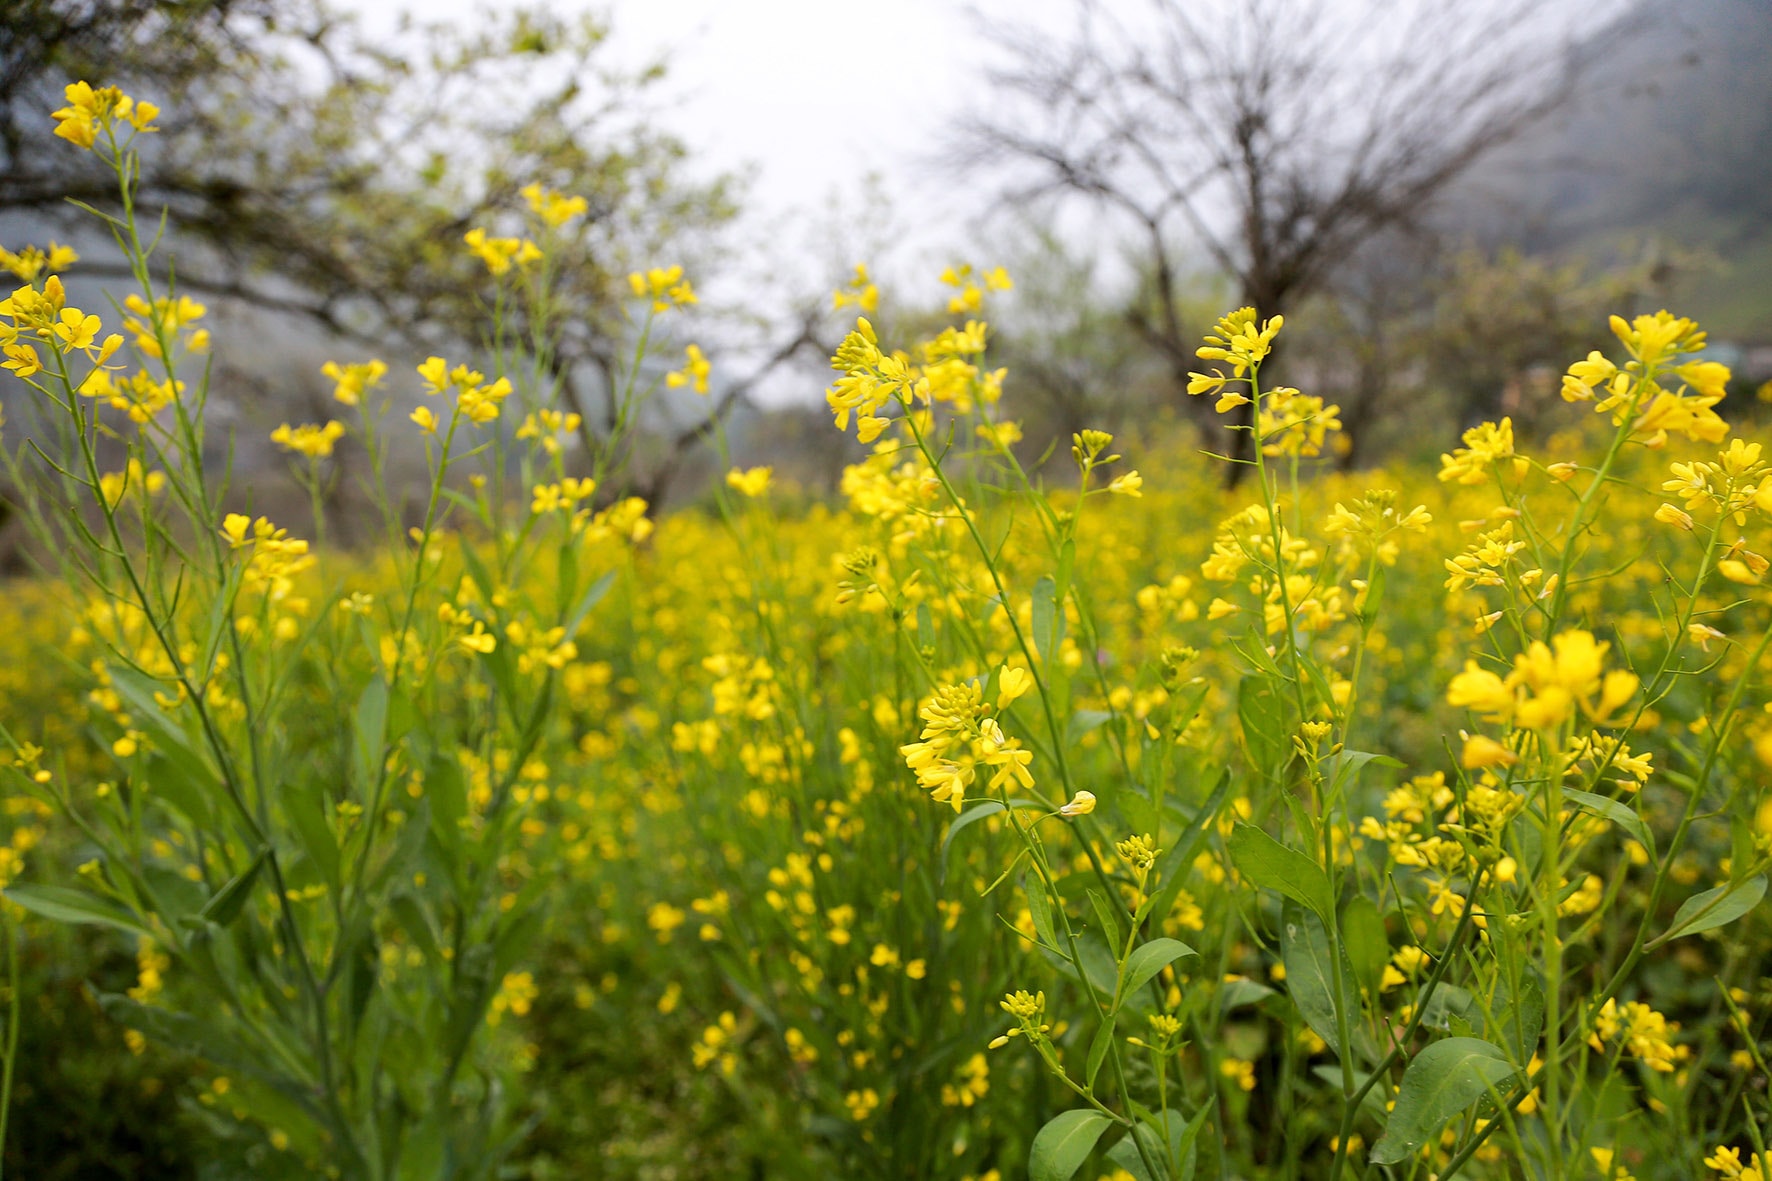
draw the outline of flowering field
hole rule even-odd
[[[266,521],[206,446],[203,308],[160,285],[131,206],[132,144],[156,112],[113,91],[72,86],[56,134],[115,163],[125,215],[110,223],[141,287],[117,314],[69,307],[53,250],[6,255],[23,284],[0,307],[5,366],[41,413],[6,429],[11,493],[50,565],[7,591],[0,637],[0,741],[10,1134],[49,1143],[44,1021],[88,1008],[87,1064],[131,1104],[161,1103],[203,1175],[276,1177],[1467,1178],[1766,1178],[1766,872],[1772,853],[1765,534],[1772,493],[1761,445],[1732,432],[1700,326],[1666,313],[1617,320],[1563,381],[1565,433],[1529,444],[1504,419],[1448,439],[1440,470],[1324,473],[1336,408],[1261,377],[1282,322],[1242,308],[1214,327],[1191,389],[1254,443],[1239,461],[1084,432],[1037,464],[1016,445],[1014,377],[990,366],[988,308],[1001,272],[953,272],[953,324],[927,340],[886,340],[862,317],[833,358],[832,424],[872,447],[827,506],[773,487],[768,469],[733,471],[708,508],[660,518],[618,488],[620,440],[586,456],[547,376],[549,243],[584,207],[537,187],[520,236],[467,235],[497,292],[487,353],[401,372],[363,358],[330,365],[340,420],[277,431],[317,492],[310,519]],[[386,542],[369,554],[326,546],[319,481],[343,437],[367,451],[378,489],[390,439],[422,437],[432,480],[408,517],[384,494]],[[632,276],[635,350],[618,397],[625,424],[652,390],[648,351],[678,365],[661,383],[705,387],[710,359],[676,332],[692,284],[669,267]],[[879,318],[864,272],[837,302]]]

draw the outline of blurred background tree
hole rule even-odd
[[[1008,20],[981,26],[997,54],[988,97],[957,134],[953,157],[966,174],[993,187],[1000,207],[1041,208],[1051,224],[1125,247],[1132,281],[1098,294],[1127,321],[1144,353],[1166,369],[1172,405],[1187,379],[1204,320],[1186,306],[1222,281],[1233,287],[1225,300],[1289,315],[1308,306],[1313,325],[1287,343],[1283,379],[1343,401],[1348,463],[1373,459],[1404,435],[1386,431],[1386,409],[1432,374],[1443,388],[1431,405],[1461,424],[1510,403],[1522,422],[1532,416],[1521,372],[1592,337],[1594,308],[1610,298],[1720,304],[1695,313],[1749,339],[1769,334],[1765,192],[1772,189],[1772,78],[1753,65],[1772,45],[1772,10],[1746,0],[1573,5],[1415,0],[1382,6],[1267,0],[1207,9],[1173,0],[1130,6],[1075,0],[1062,28]],[[1726,281],[1705,258],[1738,258]],[[1630,160],[1627,175],[1596,160]],[[1196,401],[1196,422],[1214,417]]]
[[[479,225],[496,234],[517,222],[529,182],[587,198],[588,214],[569,225],[553,376],[582,416],[585,451],[609,428],[616,339],[631,269],[668,262],[705,274],[731,249],[725,238],[744,191],[740,177],[694,169],[682,139],[659,128],[652,102],[666,71],[662,58],[632,69],[612,64],[609,20],[527,7],[487,12],[468,24],[401,22],[396,35],[375,37],[317,0],[23,0],[0,13],[0,217],[41,230],[67,220],[69,197],[104,207],[115,197],[86,157],[42,133],[68,79],[116,84],[161,103],[164,133],[145,146],[142,204],[165,212],[181,288],[266,313],[280,337],[297,318],[329,340],[368,352],[458,353],[482,343],[488,322],[483,265],[463,248],[463,233]],[[123,278],[99,243],[79,241],[83,276]],[[274,399],[323,413],[327,399],[316,375]],[[697,415],[665,451],[674,455],[709,433],[707,415]],[[789,356],[803,343],[804,328],[790,325],[764,357]],[[737,401],[730,391],[712,404],[723,412]]]

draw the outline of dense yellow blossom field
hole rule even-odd
[[[1191,395],[1212,399],[1245,459],[1086,430],[1036,463],[1018,447],[1013,376],[990,366],[988,312],[1001,272],[953,272],[954,324],[924,342],[882,340],[865,272],[837,301],[865,313],[833,358],[832,423],[870,446],[828,504],[736,469],[706,507],[660,518],[619,488],[618,448],[581,456],[544,374],[546,316],[501,343],[494,373],[436,358],[404,375],[368,359],[331,364],[340,421],[282,428],[277,438],[317,483],[336,442],[422,437],[432,478],[416,526],[385,501],[387,542],[369,554],[326,546],[323,521],[266,521],[206,461],[200,306],[156,286],[130,218],[115,223],[142,286],[123,322],[70,306],[49,252],[7,256],[24,285],[0,306],[7,369],[41,400],[43,428],[6,446],[15,502],[57,565],[7,588],[0,647],[9,1102],[41,1121],[46,1057],[20,1053],[20,1025],[86,1003],[117,1036],[90,1051],[139,1098],[173,1093],[185,1147],[217,1175],[374,1177],[1381,1178],[1765,1178],[1766,872],[1772,853],[1765,535],[1772,462],[1729,422],[1728,370],[1705,358],[1702,328],[1667,312],[1613,321],[1563,381],[1564,433],[1526,441],[1504,420],[1448,436],[1439,468],[1329,474],[1335,407],[1261,377],[1282,322],[1235,310],[1203,342]],[[621,392],[624,422],[654,385],[705,386],[709,358],[672,332],[694,289],[679,269],[633,275],[636,358]],[[550,242],[583,208],[537,188],[523,237],[467,236],[503,300],[545,304]],[[57,134],[114,162],[129,208],[132,143],[155,113],[115,92],[72,87]],[[64,970],[88,976],[83,1002],[41,987]],[[666,376],[643,364],[647,348],[684,360]]]

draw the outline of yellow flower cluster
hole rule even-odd
[[[482,261],[492,276],[503,276],[514,267],[522,268],[542,258],[543,253],[536,243],[526,238],[504,237],[490,237],[484,228],[476,227],[469,230],[463,237],[469,253]]]
[[[127,127],[129,136],[157,131],[153,123],[160,113],[158,107],[150,102],[134,100],[116,87],[95,88],[83,81],[67,85],[64,92],[67,106],[52,112],[57,123],[54,134],[84,149],[93,148],[99,135],[114,136],[119,127]]]
[[[1656,1072],[1673,1074],[1678,1063],[1690,1057],[1690,1048],[1683,1045],[1676,1046],[1670,1040],[1680,1027],[1642,1002],[1630,1002],[1620,1007],[1614,999],[1608,999],[1596,1016],[1588,1042],[1595,1050],[1604,1052],[1608,1043],[1618,1040],[1627,1054],[1639,1060]]]
[[[508,378],[502,376],[488,384],[484,374],[460,364],[451,369],[442,357],[432,356],[416,369],[425,384],[423,393],[433,396],[455,389],[455,414],[480,427],[498,419],[501,404],[514,390]],[[409,417],[426,433],[435,434],[441,424],[438,416],[427,406],[421,404]]]
[[[1577,709],[1596,723],[1605,724],[1636,696],[1640,681],[1635,674],[1623,669],[1605,670],[1604,661],[1610,645],[1577,628],[1556,635],[1550,645],[1535,640],[1516,660],[1506,679],[1468,659],[1464,671],[1453,678],[1447,691],[1448,704],[1478,713],[1487,720],[1537,730],[1554,728],[1573,718]]]
[[[1464,446],[1443,457],[1439,477],[1441,481],[1472,485],[1483,484],[1502,461],[1509,461],[1508,467],[1515,476],[1523,475],[1529,468],[1529,460],[1516,454],[1512,418],[1505,417],[1498,423],[1485,422],[1463,433]]]
[[[293,428],[287,424],[282,424],[271,433],[272,442],[286,450],[315,459],[327,457],[332,454],[334,444],[346,433],[343,425],[335,421],[329,421],[323,425],[305,424]]]
[[[1712,409],[1724,396],[1731,371],[1715,361],[1679,361],[1679,357],[1703,351],[1707,335],[1690,319],[1673,316],[1665,310],[1627,320],[1615,315],[1610,320],[1612,330],[1631,356],[1622,369],[1596,351],[1572,366],[1562,381],[1562,397],[1569,402],[1593,401],[1596,413],[1610,414],[1615,425],[1629,424],[1633,437],[1651,447],[1664,446],[1670,432],[1710,443],[1721,442],[1730,428]],[[1659,380],[1669,374],[1680,384],[1676,389],[1665,389]]]
[[[627,277],[633,297],[649,300],[653,313],[661,313],[671,309],[696,304],[698,300],[691,284],[686,280],[681,265],[665,268],[651,268],[644,272],[634,271]]]
[[[380,360],[372,359],[366,362],[342,365],[329,361],[322,368],[323,375],[331,379],[335,384],[333,395],[335,400],[346,406],[358,406],[364,395],[378,386],[387,373],[387,365]]]
[[[1007,737],[996,719],[990,716],[982,692],[976,683],[940,686],[921,706],[918,713],[926,722],[918,741],[899,748],[908,766],[916,775],[919,785],[930,792],[933,800],[948,803],[956,812],[960,811],[967,791],[976,783],[980,767],[993,771],[988,787],[992,791],[1005,790],[1011,781],[1028,790],[1035,785],[1029,769],[1033,753],[1022,748],[1018,740]]]
[[[1749,1163],[1743,1164],[1741,1157],[1741,1150],[1727,1146],[1718,1146],[1713,1154],[1705,1158],[1703,1162],[1706,1167],[1718,1173],[1727,1181],[1772,1181],[1772,1163],[1764,1162],[1758,1152],[1750,1152]]]
[[[699,346],[691,343],[685,349],[686,360],[682,369],[666,373],[666,385],[670,388],[692,387],[695,393],[705,395],[709,390],[708,380],[711,369],[711,364]]]
[[[725,478],[726,484],[746,497],[755,499],[764,495],[770,487],[773,475],[773,467],[761,466],[743,470],[735,469],[728,471]]]
[[[58,358],[82,353],[97,372],[122,343],[122,336],[113,333],[101,342],[96,338],[103,327],[99,317],[67,305],[64,288],[59,277],[51,274],[40,290],[31,286],[21,287],[0,303],[0,315],[11,323],[0,323],[0,353],[5,359],[0,366],[27,380],[46,368],[35,347],[27,341],[34,339],[47,345]]]
[[[184,347],[193,352],[206,352],[209,346],[208,330],[190,327],[206,315],[207,307],[186,296],[157,298],[151,303],[132,292],[124,299],[125,306],[133,315],[125,319],[122,327],[132,336],[132,342],[143,355],[157,359],[163,356],[162,341],[171,342],[184,333]]]
[[[549,456],[558,456],[564,448],[562,437],[571,435],[579,430],[583,421],[581,415],[575,412],[564,412],[550,408],[544,408],[536,412],[528,414],[514,436],[520,440],[535,440]]]
[[[882,353],[873,325],[862,316],[832,357],[832,368],[843,374],[826,393],[826,401],[833,414],[837,429],[846,431],[852,411],[857,416],[858,438],[863,443],[873,443],[891,422],[877,413],[890,401],[906,397],[913,372],[905,357]]]
[[[305,540],[290,537],[286,529],[278,528],[263,516],[253,520],[242,514],[230,513],[225,516],[220,533],[233,550],[249,550],[244,582],[246,590],[263,593],[270,602],[280,604],[293,613],[300,614],[306,609],[306,599],[294,597],[296,577],[313,566],[315,560]]]
[[[1320,397],[1303,394],[1289,387],[1275,387],[1263,397],[1257,423],[1257,433],[1265,455],[1312,457],[1320,455],[1328,433],[1342,431],[1338,406],[1327,404]]]
[[[159,471],[146,471],[140,460],[132,458],[122,471],[101,475],[99,485],[100,494],[107,506],[114,509],[120,504],[126,495],[153,497],[164,491],[167,480],[166,473]]]
[[[986,291],[1001,292],[1013,289],[1013,282],[1005,269],[999,266],[990,270],[976,273],[969,263],[956,268],[950,267],[941,272],[940,281],[946,286],[957,289],[956,294],[949,299],[947,310],[950,315],[973,314],[981,310]],[[869,289],[865,268],[857,267],[856,285]],[[864,306],[863,311],[872,310]]]
[[[521,189],[520,194],[528,204],[532,212],[548,227],[557,229],[577,217],[584,215],[588,209],[588,202],[583,196],[570,196],[544,187],[538,183],[533,182]]]
[[[78,254],[70,247],[56,243],[52,240],[47,251],[29,244],[16,253],[0,246],[0,268],[8,271],[25,283],[32,283],[44,272],[54,273],[64,271],[80,259]]]
[[[839,311],[848,306],[854,306],[865,315],[873,315],[878,308],[879,292],[870,275],[866,264],[857,263],[855,267],[853,279],[847,287],[833,292],[832,301],[832,310]]]
[[[563,477],[559,482],[535,485],[532,491],[531,513],[538,514],[568,510],[593,496],[596,490],[595,480],[588,478]]]

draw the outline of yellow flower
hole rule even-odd
[[[28,283],[34,281],[44,271],[55,272],[65,270],[79,259],[78,254],[70,247],[52,241],[47,251],[29,245],[15,253],[0,247],[0,268],[9,271],[22,281]]]
[[[239,548],[247,543],[246,532],[251,525],[251,519],[246,515],[235,513],[225,515],[221,532],[233,548]]]
[[[428,406],[421,405],[410,413],[410,420],[419,426],[422,431],[433,434],[438,430],[438,419]]]
[[[1694,528],[1694,521],[1690,514],[1673,505],[1664,502],[1653,512],[1653,519],[1662,523],[1674,525],[1690,533]]]
[[[449,386],[451,382],[448,364],[444,357],[432,356],[416,368],[416,372],[427,385],[426,393],[437,394]]]
[[[1470,485],[1482,483],[1487,477],[1492,466],[1504,460],[1513,460],[1512,467],[1516,475],[1523,473],[1527,465],[1526,459],[1515,456],[1512,418],[1505,417],[1498,423],[1485,422],[1465,432],[1463,436],[1464,446],[1442,456],[1441,481]]]
[[[0,366],[12,372],[21,379],[27,379],[42,371],[41,359],[31,345],[8,344],[0,348],[6,359]]]
[[[1757,585],[1761,579],[1746,562],[1733,558],[1725,558],[1717,562],[1717,571],[1727,580],[1744,585]]]
[[[1448,705],[1471,709],[1494,721],[1505,721],[1511,718],[1515,701],[1513,692],[1496,673],[1482,668],[1473,660],[1467,660],[1464,671],[1453,678],[1448,690]]]
[[[306,424],[292,428],[285,423],[271,433],[271,440],[284,449],[313,458],[322,458],[332,455],[334,442],[344,435],[344,427],[336,421],[330,421],[323,425]]]
[[[1091,814],[1095,809],[1097,800],[1093,793],[1086,790],[1079,790],[1070,801],[1059,809],[1060,814],[1069,817],[1073,817]]]
[[[772,467],[764,466],[741,471],[735,468],[729,471],[726,476],[726,484],[749,498],[759,498],[769,489],[773,471]]]
[[[683,269],[680,265],[666,268],[650,268],[644,273],[636,271],[629,274],[629,283],[633,296],[650,300],[652,312],[657,313],[698,302],[692,287],[683,277]]]
[[[1467,737],[1461,756],[1461,765],[1467,769],[1474,770],[1510,766],[1519,762],[1519,756],[1495,740],[1485,735],[1478,734]]]
[[[657,902],[649,908],[647,918],[648,926],[656,932],[660,943],[668,942],[674,931],[686,921],[687,915],[685,911],[666,902]]]
[[[1108,487],[1108,492],[1133,497],[1142,497],[1142,489],[1143,480],[1140,474],[1135,470],[1122,475],[1111,482]]]
[[[845,1097],[845,1103],[853,1119],[857,1122],[862,1122],[868,1119],[880,1105],[880,1097],[873,1088],[864,1088],[859,1090],[851,1090]]]
[[[1255,1089],[1256,1085],[1254,1062],[1232,1057],[1226,1057],[1220,1061],[1220,1073],[1227,1079],[1233,1081],[1241,1091],[1250,1092]]]
[[[711,365],[700,347],[692,343],[686,347],[686,360],[683,369],[666,373],[666,385],[670,388],[680,388],[686,385],[692,386],[695,393],[706,395],[709,389],[708,379]]]
[[[100,130],[113,130],[120,124],[128,125],[135,134],[158,131],[152,124],[160,109],[151,102],[136,102],[116,87],[93,88],[90,84],[80,81],[67,86],[64,93],[68,106],[52,112],[57,124],[54,134],[82,148],[92,149]]]
[[[866,265],[858,262],[854,269],[854,277],[848,287],[833,292],[832,311],[840,310],[852,304],[865,314],[873,314],[878,307],[879,291],[871,279]]]
[[[534,242],[527,239],[489,237],[484,229],[477,227],[465,233],[464,239],[469,251],[483,262],[493,276],[502,276],[514,266],[522,267],[541,258],[543,253]]]
[[[1196,350],[1196,355],[1204,360],[1215,360],[1230,363],[1235,377],[1242,378],[1247,370],[1257,368],[1271,350],[1273,340],[1284,325],[1284,316],[1275,316],[1257,325],[1257,312],[1251,307],[1242,307],[1220,318],[1214,328],[1205,338],[1205,344]],[[1193,389],[1195,382],[1190,380],[1190,393],[1203,391]]]
[[[366,362],[344,365],[329,361],[322,368],[323,375],[333,380],[335,384],[333,395],[336,401],[347,406],[359,405],[364,394],[379,385],[387,370],[386,364],[380,360],[372,359]]]
[[[532,210],[544,223],[553,228],[558,228],[574,218],[582,215],[588,210],[588,203],[583,196],[569,196],[553,190],[545,189],[538,183],[532,183],[523,187],[520,191]]]
[[[60,315],[60,322],[53,327],[55,335],[68,349],[83,350],[91,347],[102,324],[98,316],[84,313],[74,308],[64,308]]]
[[[1005,665],[999,670],[997,709],[1001,711],[1033,689],[1035,685],[1035,679],[1027,669]]]

